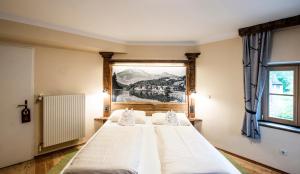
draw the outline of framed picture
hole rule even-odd
[[[160,65],[160,66],[153,64],[154,65],[149,64],[145,65],[143,64],[139,65],[138,64],[134,65],[112,65],[112,102],[125,103],[147,103],[151,102],[168,103],[176,103],[178,104],[186,102],[186,66],[168,66]]]

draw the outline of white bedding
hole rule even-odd
[[[73,160],[68,169],[64,172],[65,174],[94,173],[104,173],[133,174],[137,174],[139,166],[141,149],[142,145],[142,129],[135,127],[123,126],[125,127],[105,127],[92,140],[83,148]]]
[[[160,158],[161,165],[161,169],[163,174],[226,174],[240,174],[240,172],[219,152],[200,134],[197,131],[194,127],[190,126],[156,126],[155,129],[157,136],[158,147]]]
[[[110,174],[130,174],[134,173],[145,174],[160,174],[160,165],[158,153],[156,146],[156,139],[154,129],[151,124],[151,120],[147,118],[147,123],[133,126],[121,126],[117,123],[114,123],[109,120],[95,134],[67,165],[61,173],[66,174],[89,174],[93,173]]]
[[[157,145],[156,137],[153,125],[152,124],[151,117],[146,116],[146,123],[144,124],[136,124],[135,127],[141,127],[143,130],[142,142],[143,146],[142,145],[141,159],[139,168],[138,173],[141,174],[161,174],[161,169]],[[119,124],[115,122],[107,121],[104,126],[105,127],[120,127],[120,125]]]
[[[137,124],[134,126],[121,126],[115,122],[107,121],[75,156],[68,164],[62,172],[63,173],[81,174],[84,173],[125,174],[137,173],[142,174],[200,174],[221,174],[225,173],[236,174],[241,173],[219,152],[192,126],[178,126],[156,125],[152,125],[151,117],[146,117],[146,124]]]

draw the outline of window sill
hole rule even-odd
[[[296,133],[300,133],[300,128],[298,127],[297,127],[286,125],[281,124],[277,123],[270,122],[268,121],[260,120],[259,123],[260,127],[261,126],[277,129],[287,131]]]

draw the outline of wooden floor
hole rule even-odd
[[[238,164],[242,167],[243,167],[246,173],[249,174],[281,174],[281,172],[278,172],[265,167],[248,161],[237,157],[227,153],[223,151],[222,152],[225,156],[229,156],[232,159]]]
[[[35,159],[18,164],[0,169],[0,174],[47,174],[49,170],[59,162],[64,156],[66,154],[71,151],[75,151],[73,150],[78,149],[82,146],[78,146],[78,147],[69,148],[69,149],[62,150],[52,153],[45,155],[40,156]]]
[[[7,167],[0,169],[0,174],[45,174],[63,158],[65,154],[71,150],[75,150],[73,149],[66,149],[68,150],[63,150],[36,158],[36,159],[25,162],[15,165]],[[223,152],[226,156],[228,156],[245,169],[245,171],[249,174],[280,174],[277,172],[272,170],[245,160],[231,155],[227,153]],[[75,147],[76,149],[81,148],[79,147]]]

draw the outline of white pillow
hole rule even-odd
[[[162,125],[167,124],[166,115],[166,113],[156,113],[152,114],[152,124],[157,125]]]
[[[163,125],[168,124],[166,117],[166,113],[156,113],[152,114],[152,124],[157,125]],[[178,125],[183,126],[190,126],[191,124],[187,117],[185,113],[176,113],[177,121],[178,121]]]
[[[134,110],[133,109],[133,114],[135,119],[135,123],[138,124],[145,124],[146,122],[146,115],[144,111]],[[116,110],[111,113],[110,118],[109,118],[111,122],[118,122],[124,111],[127,111],[123,109],[120,110]]]
[[[135,124],[135,120],[134,116],[133,111],[129,110],[125,110],[125,112],[124,110],[118,122],[119,125],[126,126],[134,126]]]
[[[133,110],[133,114],[135,119],[135,123],[138,124],[145,124],[146,122],[146,115],[144,111]]]
[[[109,118],[111,122],[118,122],[122,114],[125,110],[123,109],[119,110],[115,110],[111,113],[110,118]]]
[[[167,112],[166,115],[166,120],[168,124],[168,125],[172,125],[175,126],[179,125],[178,122],[177,116],[175,112],[171,111],[172,112]]]

